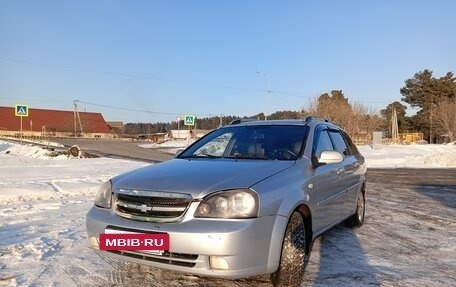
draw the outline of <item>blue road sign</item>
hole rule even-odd
[[[195,118],[197,118],[193,115],[184,115],[184,125],[192,126],[195,125]]]
[[[21,105],[17,104],[16,106],[15,104],[15,115],[17,116],[24,117],[28,117],[28,111],[29,113],[28,105]]]

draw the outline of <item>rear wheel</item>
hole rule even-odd
[[[364,222],[365,210],[365,199],[364,194],[361,190],[358,195],[357,202],[356,210],[354,214],[347,220],[346,224],[348,227],[355,228],[360,227],[362,226]]]
[[[294,212],[291,216],[286,229],[283,240],[281,256],[279,267],[277,271],[271,274],[271,280],[274,287],[287,287],[300,286],[305,270],[305,268],[309,260],[309,254],[306,254],[306,235],[305,224],[302,215],[298,212]]]

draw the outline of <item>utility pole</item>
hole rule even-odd
[[[74,137],[76,138],[77,131],[76,116],[77,104],[77,100],[74,100]]]
[[[76,139],[77,135],[77,124],[76,119],[78,119],[79,124],[81,132],[81,135],[83,135],[83,130],[81,121],[79,113],[77,104],[78,100],[74,100],[74,136]]]
[[[397,142],[399,137],[398,136],[398,126],[397,113],[395,108],[393,105],[392,114],[392,129],[391,127],[392,134],[392,138],[393,142]]]
[[[433,107],[433,94],[431,94],[430,112],[430,129],[429,144],[433,143],[432,142],[432,127],[433,121],[432,117]]]
[[[178,134],[177,137],[179,141],[180,139],[180,123],[181,117],[179,117],[181,116],[177,117],[177,122]]]

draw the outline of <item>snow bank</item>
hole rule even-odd
[[[64,155],[53,157],[49,156],[50,151],[39,147],[28,144],[24,145],[8,143],[0,141],[0,205],[4,203],[9,204],[13,202],[26,202],[32,200],[42,200],[62,198],[75,198],[84,195],[94,195],[101,183],[118,174],[147,165],[147,163],[125,160],[102,158],[86,158],[82,159],[74,158],[70,158]],[[6,211],[2,209],[0,213]]]
[[[374,149],[369,146],[359,146],[360,151],[366,159],[367,166],[371,168],[456,168],[456,145],[432,145],[381,145],[378,149]]]

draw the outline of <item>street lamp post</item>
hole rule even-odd
[[[177,121],[178,133],[178,140],[180,140],[180,123],[181,117],[177,117]]]
[[[265,77],[267,80],[267,92],[265,96],[264,114],[265,120],[266,122],[267,118],[267,115],[268,103],[270,92],[271,92],[270,87],[270,79],[268,75],[262,72],[257,70],[256,73],[260,75],[261,76]]]

